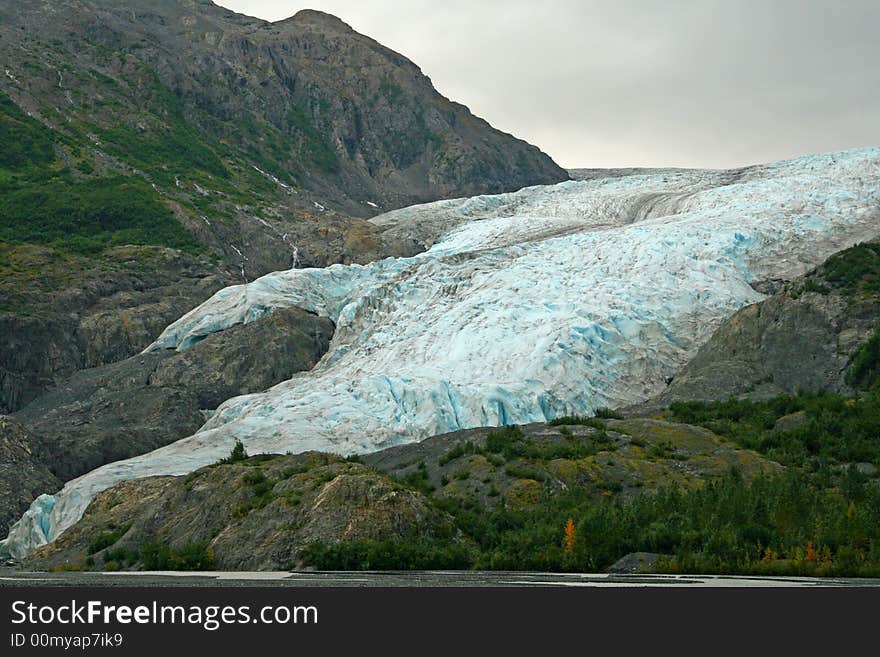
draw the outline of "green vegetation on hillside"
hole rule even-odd
[[[880,576],[880,488],[855,470],[848,470],[838,486],[830,485],[794,468],[784,474],[746,482],[736,471],[701,488],[687,491],[674,487],[628,499],[596,498],[582,489],[543,495],[534,506],[488,512],[477,504],[452,498],[435,501],[452,516],[464,536],[453,542],[447,538],[421,539],[413,545],[395,541],[366,541],[310,546],[303,556],[305,563],[323,569],[368,569],[473,568],[477,569],[601,571],[629,552],[645,551],[671,555],[661,568],[669,571],[731,573]],[[574,518],[576,529],[573,551],[565,551],[564,528],[568,518]]]
[[[101,556],[104,570],[113,571],[140,563],[145,570],[158,571],[202,571],[214,569],[214,557],[205,540],[188,543],[177,549],[162,542],[150,541],[142,544],[138,549],[121,547],[106,549]],[[91,569],[96,561],[92,556],[85,564],[87,569]]]
[[[401,545],[399,541],[374,541],[310,547],[303,560],[320,568],[458,568],[465,567],[488,569],[601,571],[630,552],[645,551],[668,555],[658,566],[668,572],[880,576],[880,485],[866,473],[880,462],[880,398],[849,398],[828,394],[811,394],[759,402],[740,401],[676,404],[668,413],[672,420],[705,426],[739,446],[757,451],[788,466],[783,473],[745,478],[737,467],[700,487],[685,489],[673,483],[653,493],[598,496],[585,485],[554,492],[547,485],[534,504],[489,509],[473,498],[430,493],[433,504],[451,515],[461,535],[457,540],[421,538],[417,546]],[[470,443],[457,447],[445,460],[483,451],[510,458],[538,452],[515,426],[494,432],[482,450]],[[571,551],[566,549],[565,527],[571,517],[575,530]],[[598,420],[571,418],[569,424],[593,422]]]
[[[673,404],[669,410],[673,420],[705,427],[747,449],[753,449],[785,465],[807,468],[813,471],[824,471],[836,463],[871,462],[880,466],[880,396],[874,395],[852,398],[830,393],[819,393],[783,396],[767,401],[732,400],[724,402],[683,402]],[[777,429],[777,420],[801,412],[803,417],[790,425],[782,423]]]
[[[817,274],[828,283],[841,288],[849,295],[864,294],[880,294],[880,243],[862,243],[842,251],[830,257],[819,269]]]
[[[338,157],[335,151],[322,133],[318,131],[306,115],[299,107],[293,106],[287,115],[288,130],[299,136],[301,145],[298,149],[301,157],[315,166],[321,171],[328,173],[336,173],[339,169]],[[292,148],[285,153],[286,158],[282,157],[281,161],[290,157]]]
[[[65,173],[42,180],[23,177],[8,177],[0,180],[0,240],[12,243],[41,243],[80,253],[96,253],[107,247],[126,244],[168,246],[191,252],[199,250],[198,242],[177,222],[170,209],[160,202],[143,178],[121,176],[75,181]]]
[[[591,441],[587,442],[580,440],[569,434],[565,442],[543,445],[531,440],[527,440],[520,429],[514,426],[511,426],[492,432],[487,436],[485,451],[491,454],[502,454],[507,460],[519,457],[544,460],[561,459],[577,459],[596,454],[599,450],[595,443],[607,441],[605,435],[601,432],[593,436]]]
[[[22,112],[7,96],[0,94],[0,140],[4,145],[0,158],[0,241],[12,244],[42,244],[78,254],[95,254],[108,247],[126,244],[168,246],[191,252],[200,250],[199,244],[180,224],[158,195],[142,177],[128,175],[88,178],[75,177],[56,157],[56,148],[70,140]],[[213,162],[205,153],[194,152],[185,144],[174,141],[167,145],[167,154],[191,159],[210,169],[220,162],[214,156]],[[142,143],[125,143],[123,147],[139,153],[138,157],[150,157],[150,150]]]
[[[860,346],[853,356],[846,371],[845,378],[846,383],[857,388],[864,389],[876,388],[880,379],[880,328],[866,341]]]
[[[229,174],[219,157],[206,145],[193,129],[182,123],[177,123],[149,133],[122,125],[106,128],[96,128],[96,131],[109,152],[148,171],[159,169],[169,170],[165,182],[173,182],[172,172],[185,173],[201,170],[223,178],[228,177]]]
[[[808,276],[799,289],[795,289],[794,293],[810,292],[828,295],[834,290],[839,291],[859,316],[868,312],[877,313],[873,309],[880,300],[880,243],[871,242],[858,244],[835,254]],[[872,336],[861,345],[852,356],[845,375],[846,383],[856,388],[866,390],[874,388],[880,380],[880,325]]]
[[[0,144],[4,145],[0,151],[0,169],[18,170],[47,165],[54,161],[55,155],[52,131],[36,120],[26,115],[4,94],[0,92]]]

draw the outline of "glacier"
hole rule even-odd
[[[233,398],[222,404],[196,434],[150,453],[103,466],[67,483],[59,493],[41,496],[10,531],[4,549],[21,557],[76,523],[94,495],[123,479],[160,475],[182,475],[227,456],[237,439],[252,453],[321,450],[342,454],[363,453],[457,429],[539,421],[639,402],[655,395],[724,320],[742,307],[765,298],[752,285],[755,281],[792,278],[819,264],[832,253],[880,234],[880,147],[811,156],[736,170],[668,170],[526,188],[517,192],[435,202],[389,212],[372,220],[389,232],[415,240],[426,250],[410,258],[390,258],[369,264],[274,272],[247,284],[225,288],[169,326],[147,350],[186,349],[208,335],[292,304],[331,319],[337,327],[328,352],[316,367],[260,393]]]

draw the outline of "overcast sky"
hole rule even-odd
[[[462,103],[497,127],[537,145],[565,167],[666,166],[733,167],[814,152],[880,145],[880,0],[443,0],[217,0],[229,9],[270,20],[283,19],[306,7],[335,14],[356,29],[415,61],[443,95]]]

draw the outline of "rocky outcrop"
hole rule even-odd
[[[106,463],[144,453],[194,433],[204,422],[204,410],[213,409],[230,397],[262,390],[314,366],[326,350],[333,333],[332,322],[295,308],[273,312],[253,322],[210,336],[184,352],[171,351],[138,355],[116,363],[79,372],[17,413],[15,418],[28,428],[34,451],[60,480],[68,480]]]
[[[819,268],[796,280],[776,285],[776,291],[763,301],[743,308],[724,323],[698,351],[692,360],[678,373],[665,391],[649,404],[653,408],[666,406],[675,401],[704,400],[721,400],[741,396],[760,399],[803,391],[853,392],[845,374],[856,352],[874,333],[880,319],[880,293],[876,282],[880,269],[880,245],[868,244],[850,248],[833,256]],[[635,412],[643,412],[646,407],[638,407]]]
[[[328,545],[343,541],[403,539],[411,544],[426,536],[468,544],[467,530],[441,509],[462,505],[480,511],[528,509],[546,499],[545,495],[579,488],[598,499],[612,495],[630,497],[675,484],[687,490],[736,467],[745,479],[781,471],[783,467],[750,451],[733,448],[707,429],[655,420],[572,420],[572,424],[537,424],[501,429],[478,429],[437,436],[419,443],[389,448],[353,461],[314,452],[291,456],[256,455],[241,461],[216,464],[179,477],[153,477],[124,481],[97,495],[79,522],[29,557],[25,565],[32,568],[156,569],[153,557],[158,550],[184,568],[271,569],[300,567],[302,550],[312,544]]]
[[[328,319],[294,307],[273,311],[252,323],[235,326],[225,331],[209,336],[186,351],[173,353],[172,357],[162,359],[150,376],[149,385],[155,387],[181,387],[196,393],[200,407],[204,409],[214,409],[230,397],[266,389],[293,376],[297,372],[311,370],[327,350],[334,331],[333,323]]]
[[[60,481],[33,455],[25,428],[7,416],[0,416],[0,534],[5,535],[12,524],[18,520],[36,496],[44,492],[54,490],[60,486]]]
[[[79,369],[96,367],[123,359],[143,349],[170,323],[231,281],[229,275],[207,260],[160,247],[121,247],[109,250],[100,261],[62,255],[51,249],[28,245],[2,245],[0,253],[9,266],[0,273],[0,413],[16,411]]]
[[[265,570],[297,567],[302,548],[315,541],[323,544],[360,539],[410,538],[440,531],[451,534],[449,518],[432,508],[422,494],[405,488],[393,480],[362,465],[315,452],[268,459],[255,457],[241,463],[205,467],[185,477],[159,477],[123,482],[96,497],[83,519],[55,542],[35,552],[27,565],[38,568],[82,566],[121,568],[143,567],[153,545],[167,546],[170,558],[192,558],[193,554],[222,570]]]
[[[471,429],[433,437],[419,442],[389,448],[361,457],[365,463],[405,481],[420,485],[434,496],[477,500],[482,507],[492,509],[501,506],[516,508],[534,501],[544,488],[557,492],[574,487],[582,487],[601,495],[612,491],[624,497],[635,495],[675,483],[687,489],[736,466],[748,477],[777,470],[779,466],[749,451],[736,449],[724,444],[713,432],[694,426],[640,418],[627,420],[597,420],[575,421],[571,425],[538,423],[501,430],[490,428]]]
[[[626,555],[607,568],[605,572],[619,574],[637,574],[658,572],[657,565],[665,561],[670,562],[676,557],[673,555],[643,552],[635,552]]]

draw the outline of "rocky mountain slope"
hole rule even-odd
[[[414,202],[503,190],[566,179],[568,175],[536,148],[500,132],[439,94],[416,65],[328,15],[309,10],[275,24],[235,14],[208,2],[188,0],[69,0],[23,3],[0,1],[0,139],[5,147],[0,159],[0,320],[3,324],[0,370],[0,412],[16,410],[74,370],[118,360],[143,348],[163,325],[232,280],[248,280],[272,270],[346,262],[365,262],[389,255],[414,253],[413,244],[383,239],[380,229],[362,218]],[[126,245],[173,248],[177,255],[156,258],[152,249],[130,249],[120,257],[113,248]]]
[[[103,367],[82,370],[12,416],[28,429],[35,452],[59,478],[66,481],[107,463],[144,453],[191,434],[205,422],[204,411],[211,411],[230,397],[263,390],[292,377],[295,373],[311,369],[326,351],[333,333],[332,322],[293,307],[237,329],[212,336],[182,354],[171,351],[137,355]]]
[[[288,20],[272,23],[239,15],[207,2],[188,0],[124,0],[67,0],[25,4],[2,3],[3,53],[7,68],[2,90],[19,106],[56,132],[60,148],[79,152],[65,158],[68,166],[86,176],[90,167],[139,173],[187,209],[214,210],[218,219],[247,205],[254,215],[278,200],[320,216],[320,207],[347,215],[370,216],[386,209],[438,198],[501,191],[567,179],[568,175],[536,148],[498,131],[439,94],[415,64],[347,26],[338,18],[315,11],[303,11]],[[211,226],[202,223],[201,241],[210,241]],[[103,158],[117,161],[102,165]]]
[[[74,531],[34,560],[42,566],[132,568],[139,564],[153,569],[214,566],[226,570],[295,568],[302,545],[318,540],[354,540],[366,538],[409,537],[424,533],[454,534],[448,516],[430,506],[424,496],[358,464],[327,455],[308,453],[294,456],[263,459],[258,456],[243,462],[203,469],[186,478],[162,477],[134,481],[104,494]],[[151,546],[156,546],[157,556],[150,555]]]
[[[633,497],[675,484],[685,489],[697,487],[735,467],[747,478],[777,472],[781,467],[752,452],[735,448],[711,432],[698,427],[646,418],[637,418],[625,420],[571,417],[527,425],[465,430],[432,437],[420,442],[388,448],[362,457],[364,463],[428,492],[432,497],[476,500],[483,509],[514,508],[533,505],[544,492],[555,493],[580,487],[597,496]]]
[[[0,243],[0,386],[0,413],[19,409],[78,370],[118,361],[146,347],[165,326],[215,291],[232,282],[233,276],[207,259],[164,247],[140,246],[121,246],[108,249],[98,258],[80,256],[41,245]]]
[[[0,444],[7,453],[0,455],[0,483],[18,491],[0,500],[0,531],[20,517],[37,495],[109,462],[132,457],[173,442],[195,432],[204,423],[205,414],[230,397],[263,390],[315,365],[327,349],[333,333],[333,323],[293,307],[227,332],[208,337],[183,354],[171,351],[137,355],[108,365],[80,371],[12,416],[0,417]],[[20,478],[28,476],[27,486],[20,483]]]
[[[33,454],[30,440],[25,428],[8,417],[0,416],[0,532],[8,532],[10,525],[20,518],[22,512],[28,508],[33,500],[45,490],[56,488],[62,483],[49,470],[44,463]]]
[[[310,549],[363,541],[398,541],[413,545],[436,539],[464,552],[473,549],[473,538],[444,509],[446,504],[468,504],[485,511],[534,508],[547,496],[577,489],[596,497],[640,495],[674,483],[685,489],[697,487],[735,467],[748,479],[781,471],[782,467],[749,451],[733,448],[705,429],[652,420],[583,422],[572,418],[572,424],[537,424],[497,431],[482,429],[458,432],[364,456],[363,464],[313,452],[292,456],[256,456],[241,461],[210,466],[182,477],[155,477],[123,482],[98,495],[82,519],[55,542],[37,551],[26,561],[29,568],[117,569],[212,568],[235,570],[294,568],[310,565]]]
[[[676,401],[705,400],[725,400],[732,397],[763,399],[782,394],[795,394],[801,391],[823,391],[851,393],[862,384],[874,384],[878,366],[876,332],[880,326],[880,247],[875,243],[865,243],[837,253],[816,269],[798,279],[778,284],[779,289],[764,300],[744,308],[722,324],[658,397],[649,404],[635,407],[637,413],[666,406]]]

